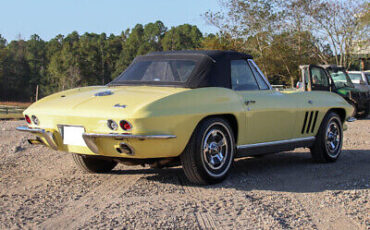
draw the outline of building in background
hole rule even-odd
[[[369,61],[370,57],[370,41],[368,40],[359,40],[354,42],[354,48],[353,53],[355,61],[359,61],[360,63],[359,67],[361,71],[368,70],[370,69]]]

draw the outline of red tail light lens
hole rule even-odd
[[[31,120],[29,116],[27,115],[25,115],[25,119],[28,124],[31,124]]]
[[[132,128],[131,124],[128,122],[124,120],[121,120],[120,122],[120,126],[123,130],[128,131],[126,130],[131,130]]]

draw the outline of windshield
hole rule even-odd
[[[353,88],[354,87],[350,79],[347,74],[343,71],[341,70],[337,70],[339,71],[335,72],[331,70],[329,70],[330,75],[333,80],[336,87],[336,88],[351,87]]]
[[[360,81],[362,77],[360,73],[350,73],[348,74],[351,79],[352,82],[355,83],[360,83]]]
[[[109,84],[123,84],[133,82],[147,84],[159,84],[163,83],[167,84],[176,83],[182,83],[186,82],[194,69],[196,64],[196,62],[192,60],[143,60],[141,61],[136,61],[131,65],[121,74],[114,80]]]
[[[367,79],[368,84],[370,84],[370,73],[365,73],[365,75]]]

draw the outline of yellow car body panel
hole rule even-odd
[[[352,111],[352,107],[342,98],[334,93],[324,92],[308,92],[286,93],[270,90],[248,91],[234,91],[230,89],[215,87],[209,87],[194,89],[175,87],[151,86],[100,86],[79,88],[58,93],[44,98],[33,104],[23,114],[30,116],[35,115],[40,121],[39,125],[31,124],[29,128],[41,128],[52,133],[58,150],[82,154],[130,158],[151,158],[174,157],[179,156],[185,148],[192,134],[201,120],[209,116],[222,116],[226,115],[234,117],[237,123],[236,140],[236,145],[242,145],[291,139],[316,135],[323,117],[331,109],[342,109],[347,120]],[[169,139],[137,139],[118,140],[114,138],[96,138],[95,142],[99,150],[96,154],[88,146],[68,145],[63,144],[62,134],[60,129],[63,125],[84,127],[86,133],[108,134],[113,133],[129,133],[135,135],[173,135],[177,137]],[[119,128],[115,131],[108,128],[107,122],[110,118],[118,123],[122,120],[128,121],[134,127],[128,132]],[[309,128],[309,132],[302,132],[302,127],[306,114],[318,112],[316,126]],[[116,149],[122,141],[133,148],[134,154],[119,153]],[[110,91],[112,95],[100,96],[95,96],[98,92]],[[47,142],[41,134],[37,134],[46,144]],[[253,101],[247,105],[246,101]]]

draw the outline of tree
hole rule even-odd
[[[35,34],[31,36],[31,38],[26,43],[26,58],[29,68],[30,72],[28,74],[29,78],[28,85],[32,94],[31,96],[35,95],[35,91],[38,84],[39,85],[40,83],[42,78],[45,76],[46,72],[47,64],[46,51],[45,46],[46,48],[46,43],[37,35]]]
[[[188,24],[184,24],[176,27],[172,27],[169,31],[166,32],[162,41],[163,50],[178,50],[193,49],[201,48],[202,34],[199,29],[195,26],[193,26]]]
[[[277,5],[277,0],[252,0],[248,1],[240,0],[221,0],[222,12],[206,12],[204,16],[207,22],[217,27],[227,39],[231,39],[231,41],[239,51],[247,52],[255,56],[257,62],[265,58],[266,49],[268,49],[273,35],[280,30],[280,22],[283,11]],[[264,62],[259,62],[260,66],[265,73],[267,69],[267,67]]]
[[[4,39],[0,33],[0,49],[3,48],[5,48],[7,43],[7,40],[5,38]]]
[[[307,22],[317,39],[317,47],[322,50],[329,46],[332,51],[335,63],[342,66],[347,67],[351,64],[351,58],[355,47],[359,41],[369,41],[369,27],[368,23],[363,23],[364,18],[369,14],[369,5],[366,1],[356,0],[339,1],[335,0],[316,0],[312,1],[304,0],[294,0],[292,3],[305,12]],[[322,61],[327,63],[331,62],[331,57],[321,57]]]
[[[161,21],[157,21],[154,23],[149,23],[144,26],[138,23],[132,30],[126,30],[121,36],[123,39],[123,44],[121,52],[119,57],[116,63],[116,69],[113,74],[113,77],[118,76],[133,60],[137,55],[143,55],[155,51],[159,51],[163,50],[161,42],[166,33],[167,29]]]
[[[2,92],[2,97],[6,100],[21,100],[27,98],[28,100],[32,100],[32,90],[28,83],[30,79],[29,73],[30,69],[26,57],[26,42],[23,40],[16,41],[11,41],[5,49],[5,55],[3,55],[3,60],[4,64],[3,66],[2,81],[4,84],[3,88],[5,88],[4,92]]]
[[[315,48],[315,42],[313,37],[311,33],[307,32],[296,33],[292,33],[286,32],[279,34],[273,36],[269,49],[266,50],[265,57],[263,61],[267,67],[266,72],[270,74],[270,76],[275,76],[274,80],[274,84],[284,84],[290,83],[292,88],[298,80],[300,75],[299,70],[299,65],[304,64],[316,63],[319,61],[319,57],[313,52],[312,52]],[[275,78],[279,75],[279,79]]]
[[[206,12],[204,16],[207,22],[217,27],[221,31],[217,40],[213,37],[205,38],[204,46],[216,46],[222,48],[227,48],[231,47],[236,50],[250,53],[266,75],[271,76],[280,76],[284,82],[290,81],[292,87],[298,77],[298,64],[331,63],[333,58],[338,65],[349,66],[355,44],[360,44],[355,41],[369,41],[368,31],[368,24],[366,20],[369,10],[369,5],[360,0],[339,1],[333,0],[288,0],[284,1],[276,0],[221,0],[222,10],[219,12]],[[227,44],[227,46],[220,45]]]

